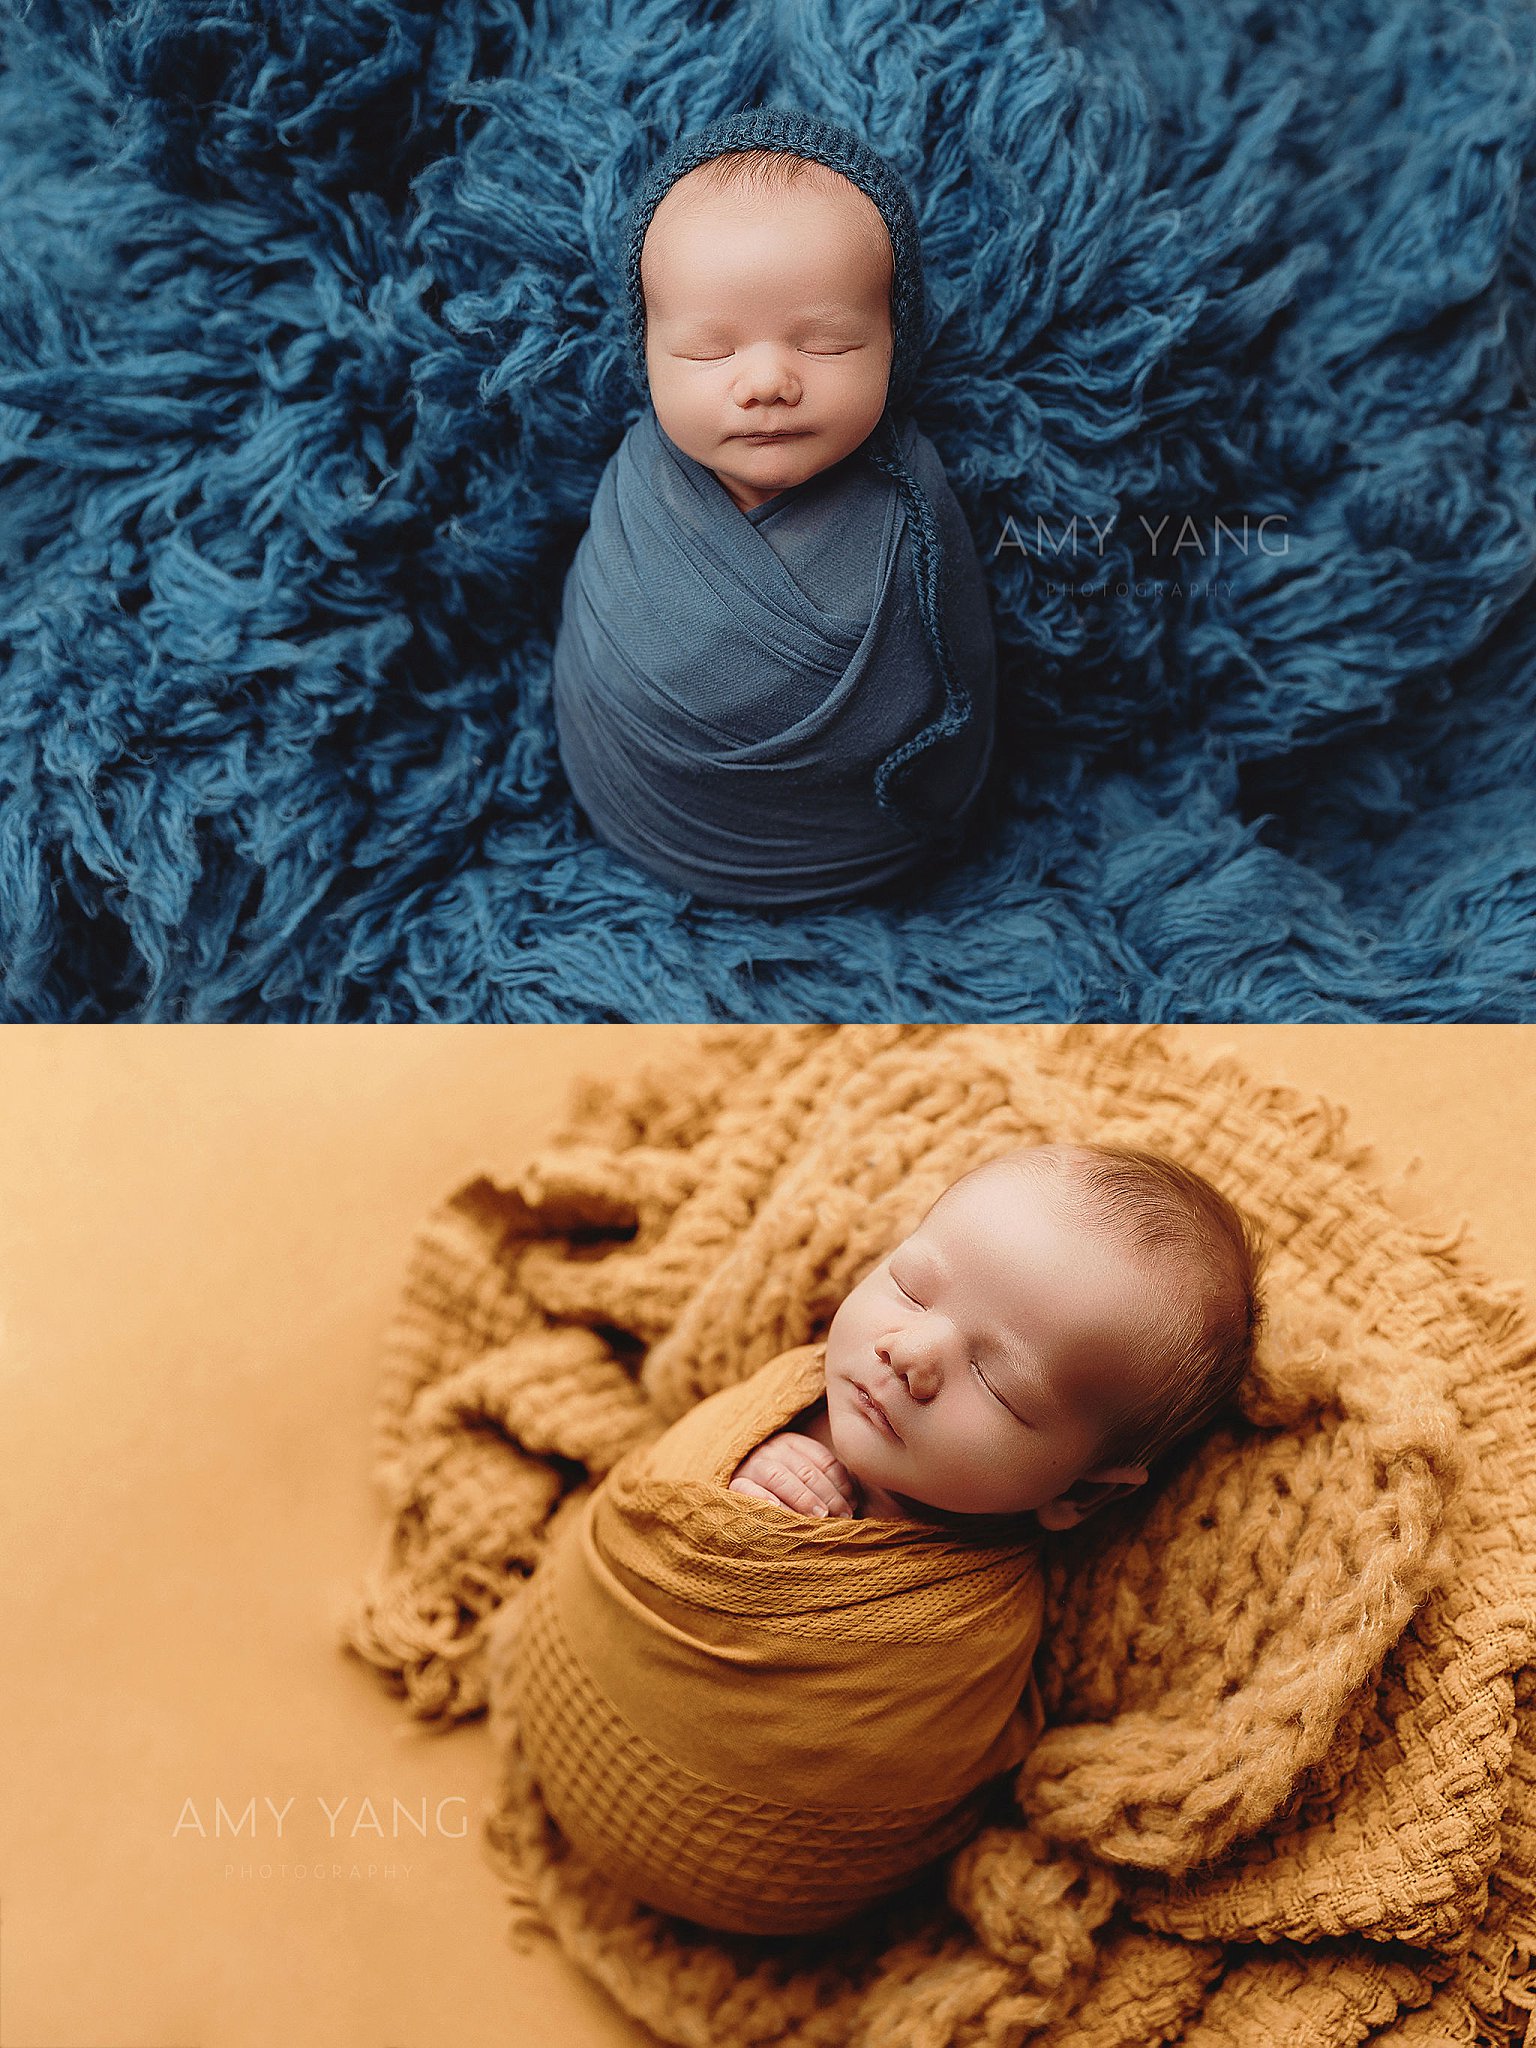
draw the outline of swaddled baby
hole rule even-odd
[[[575,796],[601,839],[662,879],[710,900],[760,906],[828,902],[869,891],[954,843],[984,781],[991,753],[995,686],[993,633],[974,542],[933,447],[905,414],[922,346],[922,266],[909,194],[891,167],[849,133],[786,110],[755,110],[688,137],[667,154],[631,210],[627,230],[631,369],[650,401],[606,468],[566,584],[552,679],[560,754]]]
[[[841,1303],[823,1344],[790,1351],[694,1407],[656,1441],[621,1460],[549,1550],[518,1613],[513,1684],[521,1744],[549,1812],[574,1849],[641,1901],[712,1927],[761,1935],[816,1931],[887,1895],[976,1832],[997,1779],[1023,1761],[1044,1723],[1032,1666],[1043,1619],[1042,1530],[1067,1531],[1105,1500],[1140,1487],[1158,1454],[1217,1414],[1247,1370],[1258,1316],[1254,1252],[1236,1211],[1200,1177],[1154,1155],[1063,1145],[1016,1152],[964,1176]]]

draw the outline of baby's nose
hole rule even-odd
[[[937,1345],[929,1341],[920,1330],[909,1328],[893,1335],[884,1349],[886,1358],[893,1371],[904,1381],[914,1399],[928,1399],[936,1391],[942,1374]]]
[[[777,350],[759,348],[746,351],[739,364],[736,393],[739,402],[757,399],[780,398],[791,401],[799,396],[799,380],[787,358]]]

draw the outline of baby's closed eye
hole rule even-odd
[[[803,355],[820,358],[834,358],[857,352],[863,348],[864,344],[853,344],[830,348],[815,348],[803,347],[797,352]],[[736,352],[731,350],[710,352],[696,351],[673,351],[676,360],[702,362],[726,361]]]

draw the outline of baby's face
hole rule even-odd
[[[891,260],[889,239],[874,203],[846,179],[809,177],[781,192],[701,191],[693,171],[670,187],[653,216],[643,247],[641,272],[646,306],[646,356],[652,402],[660,425],[682,451],[713,471],[739,508],[750,509],[837,463],[866,440],[884,411],[893,347],[889,302]]]
[[[1169,1327],[1169,1309],[1143,1271],[1105,1233],[1076,1215],[1055,1174],[994,1164],[952,1186],[911,1233],[842,1301],[825,1347],[828,1420],[837,1454],[864,1486],[951,1512],[1009,1514],[1036,1508],[1045,1527],[1069,1527],[1078,1513],[1047,1506],[1079,1480],[1114,1485],[1109,1469],[1092,1464],[1107,1418]],[[885,1421],[871,1410],[867,1394],[885,1410]]]

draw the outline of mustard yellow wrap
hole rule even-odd
[[[513,1668],[523,1748],[551,1815],[575,1851],[645,1903],[726,1931],[762,1934],[809,1932],[833,1924],[891,1891],[977,1830],[986,1782],[1022,1762],[1044,1719],[1031,1667],[1044,1613],[1038,1536],[1026,1522],[927,1523],[804,1516],[727,1488],[739,1460],[825,1390],[824,1351],[815,1346],[794,1349],[694,1407],[653,1443],[626,1454],[551,1547],[528,1589]]]

